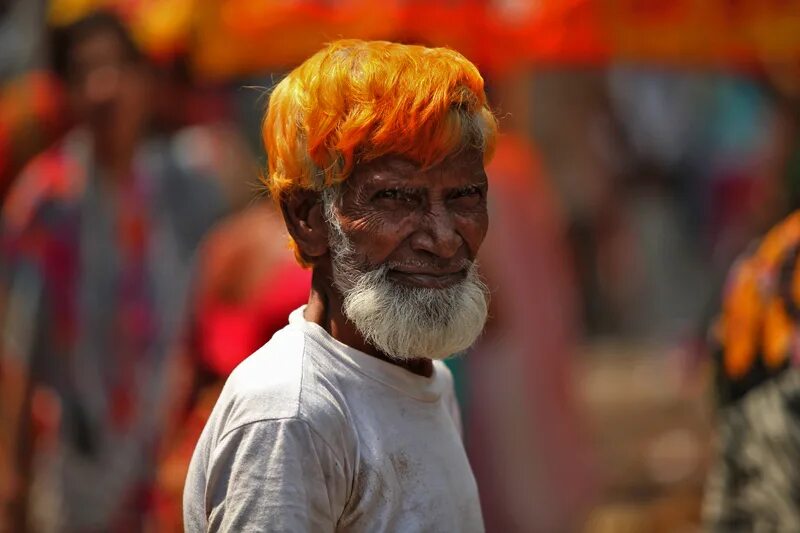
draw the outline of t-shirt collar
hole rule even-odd
[[[434,361],[432,375],[427,377],[416,374],[406,369],[355,349],[339,341],[333,337],[323,328],[317,324],[306,320],[304,316],[305,304],[291,313],[289,317],[289,326],[302,328],[305,334],[309,336],[344,364],[367,377],[407,395],[422,401],[437,401],[440,397],[447,384],[442,361]]]

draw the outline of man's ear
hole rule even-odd
[[[303,257],[311,263],[317,258],[325,255],[328,251],[328,225],[325,218],[322,200],[318,192],[310,190],[294,190],[281,203],[282,212],[288,230]]]

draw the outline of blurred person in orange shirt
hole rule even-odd
[[[159,79],[151,62],[144,56],[119,18],[108,12],[95,12],[53,33],[52,64],[65,83],[69,107],[77,125],[63,140],[31,162],[14,185],[3,208],[0,274],[3,304],[0,315],[4,331],[0,364],[3,447],[12,470],[5,484],[2,519],[13,531],[135,531],[143,528],[151,511],[155,456],[169,407],[171,370],[186,311],[189,281],[197,245],[223,208],[216,182],[182,154],[171,136],[154,128]]]
[[[797,467],[800,456],[800,212],[800,99],[797,64],[774,65],[769,79],[776,105],[776,133],[768,146],[763,183],[752,209],[744,221],[750,231],[765,231],[732,264],[723,288],[720,313],[710,330],[709,341],[715,379],[717,447],[715,460],[707,478],[703,512],[705,525],[710,532],[739,531],[800,531],[800,476]]]

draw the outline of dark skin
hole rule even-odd
[[[426,169],[401,156],[389,155],[357,165],[343,186],[341,199],[336,210],[343,231],[352,243],[362,265],[372,269],[387,263],[390,267],[389,277],[398,283],[417,287],[444,288],[463,280],[466,274],[465,265],[474,260],[488,229],[487,197],[488,185],[481,154],[471,149],[452,155],[436,166]],[[343,298],[332,282],[332,262],[328,242],[328,229],[319,192],[299,189],[290,194],[282,204],[286,225],[303,256],[313,265],[312,287],[304,318],[318,324],[342,343],[423,376],[430,377],[434,368],[429,358],[398,361],[390,358],[366,342],[342,311]]]
[[[67,85],[70,107],[77,121],[87,127],[91,134],[96,161],[114,181],[126,179],[137,147],[144,136],[153,112],[153,75],[147,65],[127,58],[123,44],[115,33],[109,30],[99,30],[83,36],[75,42],[69,54],[69,71]]]

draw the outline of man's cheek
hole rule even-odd
[[[356,249],[363,252],[370,257],[378,257],[389,254],[404,240],[405,232],[402,228],[381,224],[380,226],[366,227],[361,231],[355,232],[351,238],[356,247]]]
[[[464,240],[471,251],[475,253],[482,243],[488,231],[488,217],[481,217],[477,218],[472,218],[468,220],[461,219],[458,230]]]

